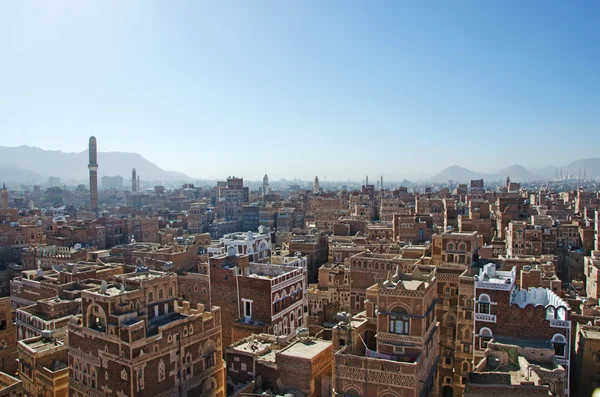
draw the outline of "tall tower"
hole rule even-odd
[[[137,192],[137,181],[136,170],[134,167],[132,170],[132,192]]]
[[[263,178],[262,191],[262,195],[264,196],[270,193],[270,188],[269,183],[268,176],[266,173]]]
[[[98,168],[97,159],[97,145],[96,138],[92,135],[89,139],[89,165],[88,163],[90,186],[90,203],[91,211],[98,217],[98,200],[97,177],[97,172]]]
[[[1,192],[0,191],[1,203],[0,208],[3,209],[8,209],[8,191],[4,182]]]
[[[380,179],[380,190],[383,190],[383,177],[381,174]]]
[[[313,193],[316,194],[320,193],[320,189],[318,176],[315,176],[313,187]]]

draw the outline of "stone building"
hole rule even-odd
[[[9,375],[14,375],[17,370],[17,345],[17,336],[16,329],[13,322],[13,317],[11,309],[10,299],[9,297],[0,298],[0,370]]]
[[[453,264],[461,264],[466,266],[470,266],[474,260],[477,252],[483,244],[482,237],[475,232],[462,233],[452,232],[446,232],[432,237],[432,264],[437,265],[444,263]]]
[[[492,340],[488,344],[484,357],[475,366],[474,371],[468,374],[464,397],[485,397],[498,395],[518,397],[523,396],[533,396],[546,397],[550,395],[557,396],[564,396],[564,391],[555,387],[556,383],[564,382],[566,378],[566,371],[556,360],[552,355],[552,349],[547,347],[533,344],[524,344],[514,341],[507,341],[497,342]],[[556,381],[551,383],[547,380],[552,379]]]
[[[305,337],[295,338],[291,343],[280,337],[275,337],[271,335],[260,334],[250,336],[233,344],[226,348],[227,374],[227,384],[230,395],[237,396],[255,395],[259,394],[270,395],[292,393],[296,396],[304,396],[327,397],[331,396],[331,385],[333,365],[332,342]]]
[[[369,252],[363,252],[349,258],[350,282],[350,312],[355,314],[365,310],[366,290],[374,284],[385,280],[389,272],[394,272],[398,265],[402,271],[406,273],[410,272],[419,259],[404,259],[402,255],[392,254],[377,254]]]
[[[323,322],[334,323],[338,312],[350,311],[350,269],[343,263],[327,263],[319,268],[319,283],[315,285],[311,285],[308,291],[308,313],[314,325],[321,325]]]
[[[403,396],[410,397],[438,395],[439,331],[435,315],[437,281],[435,269],[428,271],[417,268],[411,273],[403,273],[397,265],[394,276],[380,281],[367,290],[366,311],[347,321],[342,322],[334,328],[333,337],[335,356],[334,395],[353,396]]]
[[[24,395],[23,392],[22,381],[19,379],[4,372],[0,371],[0,397],[21,397]]]
[[[199,396],[225,396],[220,314],[218,306],[206,311],[202,304],[193,309],[188,302],[179,303],[175,294],[177,290],[177,278],[175,274],[152,271],[141,268],[135,272],[119,276],[116,283],[103,283],[100,288],[82,291],[82,317],[69,323],[69,396]]]
[[[431,239],[433,232],[433,220],[430,216],[420,215],[409,215],[393,214],[393,240],[398,242],[411,243],[422,243]]]
[[[497,271],[494,264],[486,264],[475,277],[474,289],[475,303],[475,313],[473,329],[473,355],[475,365],[485,358],[485,353],[491,340],[500,344],[521,346],[519,351],[536,348],[543,349],[553,352],[557,367],[551,370],[562,368],[566,376],[554,377],[552,373],[542,372],[537,374],[542,378],[541,382],[547,384],[554,395],[569,396],[570,355],[572,339],[571,334],[570,307],[566,302],[549,289],[541,288],[519,289],[516,284],[516,266],[510,271]],[[513,355],[513,362],[517,358]]]
[[[248,255],[240,255],[235,246],[229,246],[227,254],[209,257],[210,294],[211,304],[221,307],[223,330],[223,342],[228,345],[253,333],[267,333],[277,335],[289,335],[305,323],[305,312],[307,305],[306,268],[254,263],[250,262]]]
[[[594,390],[600,387],[600,378],[598,374],[600,371],[600,327],[593,325],[585,325],[577,324],[576,336],[574,347],[574,358],[572,367],[573,379],[573,391],[572,395],[578,397],[591,396]]]
[[[271,256],[272,248],[272,242],[270,234],[265,227],[259,227],[257,233],[251,231],[226,234],[216,242],[210,245],[207,250],[209,256],[225,254],[230,246],[235,247],[237,253],[241,255],[248,255],[251,262],[261,262],[266,260]]]
[[[124,229],[125,235],[139,242],[147,242],[154,243],[158,242],[158,233],[159,231],[157,218],[151,217],[135,217],[133,218],[128,218],[124,220]]]
[[[10,299],[12,308],[16,309],[21,307],[34,305],[38,301],[42,299],[58,297],[62,291],[82,289],[81,284],[90,279],[99,281],[106,280],[110,280],[115,276],[123,273],[123,266],[120,264],[106,264],[81,262],[79,263],[69,263],[65,265],[54,265],[53,270],[27,270],[21,272],[21,276],[13,279],[10,283]]]
[[[31,338],[23,340],[19,340],[18,345],[19,376],[23,383],[23,388],[26,395],[31,396],[41,395],[46,397],[67,397],[69,393],[68,347],[65,343],[64,339],[56,339],[52,337],[40,336],[36,336]]]

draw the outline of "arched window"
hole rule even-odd
[[[92,367],[90,373],[90,384],[91,388],[95,389],[97,384],[97,376],[95,368]]]
[[[469,364],[466,360],[462,365],[462,369],[463,373],[465,373],[469,372]]]
[[[159,382],[164,380],[166,376],[165,365],[162,359],[161,359],[159,363],[158,370],[158,380]]]
[[[490,314],[490,297],[486,294],[481,294],[478,299],[477,308],[477,312],[480,313],[486,314]]]
[[[479,333],[480,343],[480,348],[482,349],[486,349],[489,342],[492,338],[493,336],[492,332],[489,328],[485,328],[485,327],[480,329]]]
[[[566,349],[566,338],[561,334],[555,334],[552,339],[552,343],[555,351],[555,355],[558,357],[565,357]]]
[[[454,243],[448,243],[447,246],[447,251],[453,251],[454,249]]]
[[[158,291],[158,299],[160,300],[164,299],[164,292],[162,288],[161,287]]]
[[[410,334],[410,317],[403,315],[408,313],[407,309],[401,306],[397,306],[392,309],[394,314],[389,316],[389,332],[397,334],[408,335]]]
[[[148,294],[148,302],[153,302],[154,298],[153,292],[151,291],[149,291]]]
[[[546,319],[555,319],[556,312],[554,307],[550,306],[548,306],[546,310]]]
[[[562,320],[566,320],[566,316],[567,312],[565,308],[561,306],[561,307],[558,308],[556,312],[556,319]]]
[[[466,251],[466,244],[464,243],[460,243],[459,246],[458,250],[460,251],[464,251],[462,252]]]
[[[169,297],[172,297],[173,295],[173,288],[171,285],[168,290]]]

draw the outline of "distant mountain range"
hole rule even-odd
[[[558,177],[560,177],[561,168],[563,177],[571,175],[576,178],[581,174],[582,179],[584,176],[584,168],[586,179],[595,179],[600,178],[600,158],[592,158],[588,159],[576,160],[565,166],[548,166],[544,168],[529,170],[520,165],[513,165],[493,173],[488,173],[476,172],[457,165],[450,166],[431,177],[426,179],[428,182],[446,182],[449,180],[465,183],[475,179],[482,179],[490,181],[502,181],[509,177],[513,181],[520,182],[554,180],[558,169]]]
[[[68,153],[60,151],[52,151],[24,145],[17,147],[6,147],[0,146],[0,181],[27,183],[45,183],[50,176],[61,178],[61,182],[80,182],[88,180],[88,150],[77,153]],[[102,176],[114,176],[119,175],[124,178],[124,185],[128,186],[131,176],[131,172],[134,167],[141,180],[150,181],[190,181],[194,179],[180,172],[166,171],[136,153],[116,152],[98,152],[98,168],[99,182]]]

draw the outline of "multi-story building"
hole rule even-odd
[[[592,251],[590,256],[585,257],[585,277],[586,297],[593,299],[600,299],[600,251]]]
[[[16,360],[17,358],[17,349],[16,345],[17,341],[17,335],[13,320],[10,301],[10,297],[0,298],[0,367],[2,371],[9,375],[14,375],[17,370]]]
[[[55,265],[52,270],[41,270],[43,269],[22,271],[21,276],[13,279],[10,283],[10,299],[12,308],[16,309],[21,307],[34,305],[37,301],[48,298],[54,298],[59,296],[61,292],[71,290],[82,289],[80,284],[90,279],[97,280],[97,282],[104,280],[110,280],[115,276],[123,273],[123,266],[120,264],[114,264],[110,263],[104,264],[80,262],[82,263],[71,263],[64,265]]]
[[[519,346],[518,353],[528,358],[529,366],[534,365],[531,361],[531,354],[527,350],[539,348],[554,354],[555,361],[550,371],[538,371],[542,383],[547,383],[554,395],[569,396],[570,355],[572,339],[571,334],[570,307],[566,302],[549,289],[542,288],[518,289],[516,282],[516,266],[510,271],[497,271],[494,264],[486,264],[475,277],[474,289],[475,303],[475,313],[473,325],[473,356],[475,365],[486,358],[486,350],[491,341],[504,345]],[[563,374],[560,376],[554,376],[555,369]],[[513,361],[517,361],[514,354]]]
[[[478,250],[483,244],[483,238],[475,232],[465,232],[461,233],[453,232],[446,232],[444,233],[432,236],[432,255],[431,259],[433,264],[437,265],[442,263],[459,264],[470,266],[474,259],[474,257]]]
[[[350,311],[350,268],[343,263],[327,263],[319,268],[319,283],[311,286],[308,292],[308,311],[314,322],[318,325],[324,324],[322,322],[334,323],[336,318],[337,313],[342,312]]]
[[[505,234],[507,253],[508,257],[516,257],[520,255],[531,255],[538,256],[542,254],[543,243],[542,240],[542,226],[533,226],[524,221],[511,221],[506,230]]]
[[[385,280],[389,272],[394,272],[399,267],[402,272],[410,272],[419,259],[404,259],[401,255],[393,254],[377,254],[369,252],[363,252],[349,258],[350,282],[350,312],[355,314],[365,310],[366,290],[375,283]]]
[[[106,395],[125,396],[225,396],[224,364],[222,358],[220,309],[216,306],[207,311],[202,304],[193,309],[188,302],[179,303],[175,294],[177,290],[177,275],[140,269],[135,272],[119,276],[116,283],[103,283],[100,288],[82,291],[82,317],[69,323],[69,396],[102,396]]]
[[[243,186],[243,178],[232,177],[228,177],[225,186],[218,187],[217,212],[219,217],[228,220],[243,221],[243,205],[249,201],[249,188]]]
[[[21,397],[24,395],[23,392],[22,381],[19,379],[4,372],[0,371],[0,397]]]
[[[271,255],[272,245],[271,238],[271,234],[266,231],[265,227],[259,227],[258,234],[251,231],[245,232],[237,232],[224,235],[217,243],[211,245],[207,250],[209,256],[220,255],[225,254],[230,246],[235,247],[237,253],[241,255],[249,255],[251,262],[259,262],[267,260]]]
[[[209,257],[210,296],[211,304],[221,307],[223,330],[223,342],[228,345],[253,333],[267,333],[277,335],[289,335],[305,323],[305,312],[307,308],[306,283],[306,271],[304,267],[275,266],[250,262],[248,255],[240,254],[234,246],[229,246],[227,254],[217,255]]]
[[[429,271],[417,269],[410,273],[402,273],[399,268],[391,278],[382,280],[367,290],[366,311],[337,325],[333,331],[335,358],[334,395],[351,396],[437,396],[438,390],[437,376],[439,360],[439,332],[435,314],[437,282],[435,268]]]
[[[415,216],[413,215],[409,215],[393,214],[393,240],[398,242],[411,243],[421,243],[431,239],[433,228],[433,221],[430,216],[420,215]]]
[[[156,218],[150,217],[144,218],[142,217],[126,218],[124,224],[125,235],[139,242],[147,242],[154,243],[158,242],[158,222]]]
[[[577,324],[576,336],[574,347],[574,358],[572,366],[573,380],[572,388],[573,390],[572,396],[583,397],[592,396],[594,391],[600,387],[600,351],[600,326],[594,325],[585,325]]]
[[[301,393],[306,396],[323,397],[331,397],[331,384],[333,368],[332,361],[332,342],[302,336],[289,343],[284,339],[275,337],[271,335],[260,334],[250,336],[233,344],[226,348],[228,389],[231,396],[246,396],[259,395],[269,390],[280,395]],[[256,379],[260,379],[260,387],[256,386]]]
[[[410,216],[414,214],[414,209],[407,206],[401,199],[397,198],[386,198],[388,197],[380,199],[379,206],[380,204],[379,212],[379,217],[381,222],[393,222],[394,215],[397,214],[401,216]]]
[[[68,347],[63,338],[57,339],[47,335],[45,336],[37,336],[23,340],[19,340],[18,347],[19,376],[23,383],[24,392],[28,396],[67,397],[69,393]]]

